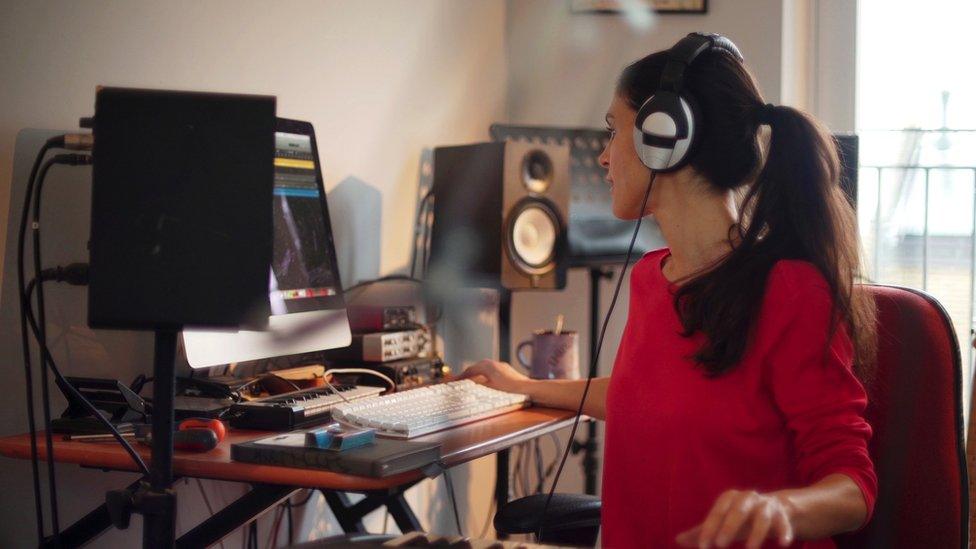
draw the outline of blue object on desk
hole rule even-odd
[[[306,432],[305,442],[306,446],[337,451],[342,451],[360,447],[373,443],[375,439],[375,429],[346,428],[337,423],[333,423],[321,428]]]

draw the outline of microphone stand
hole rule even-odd
[[[152,451],[150,467],[150,483],[148,489],[143,492],[139,510],[144,516],[143,535],[143,547],[154,548],[173,547],[175,540],[175,524],[176,496],[172,489],[173,477],[173,458],[175,374],[175,362],[177,338],[177,331],[170,329],[159,329],[155,331],[152,430]]]
[[[143,548],[172,548],[175,544],[176,495],[172,489],[173,477],[173,443],[175,423],[174,410],[175,386],[175,363],[178,329],[170,328],[156,328],[154,342],[151,463],[150,461],[150,476],[125,489],[109,491],[106,495],[106,509],[113,525],[120,529],[127,529],[133,512],[143,515]]]

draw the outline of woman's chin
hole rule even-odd
[[[615,205],[613,207],[613,215],[620,220],[629,221],[635,220],[642,217],[639,212],[639,206],[628,207]]]

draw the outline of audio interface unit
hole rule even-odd
[[[393,332],[383,332],[363,334],[354,334],[350,346],[343,348],[329,350],[324,352],[324,357],[328,360],[359,361],[370,362],[386,362],[409,358],[427,356],[430,352],[430,338],[424,329]]]

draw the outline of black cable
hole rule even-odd
[[[149,470],[145,463],[131,445],[105,417],[79,392],[65,379],[53,359],[44,339],[43,314],[43,284],[32,280],[30,286],[30,290],[36,290],[39,309],[39,316],[35,319],[26,288],[23,296],[25,305],[23,312],[29,326],[39,344],[42,365],[45,373],[48,366],[54,374],[58,385],[66,394],[84,407],[109,430],[112,435],[124,448],[144,475],[149,475]],[[40,229],[39,231],[41,192],[47,170],[55,163],[74,165],[87,164],[91,162],[91,157],[87,155],[68,154],[55,156],[43,165],[37,183],[36,199],[34,201],[34,260],[35,272],[42,276],[41,281],[45,280],[44,274],[55,279],[62,279],[73,284],[86,284],[87,268],[82,269],[83,264],[77,264],[45,270],[40,270]],[[25,218],[21,224],[26,226]],[[25,216],[28,205],[25,204]],[[49,464],[53,462],[49,455]],[[49,452],[52,444],[49,442]]]
[[[41,359],[41,370],[42,410],[45,428],[45,434],[51,515],[52,529],[56,540],[60,534],[57,491],[53,453],[53,439],[50,416],[50,399],[48,363],[43,353]],[[41,276],[40,221],[41,201],[44,183],[49,169],[56,164],[78,165],[91,163],[91,156],[80,154],[59,154],[43,163],[36,180],[33,201],[32,232],[33,264],[36,278]],[[36,289],[38,331],[35,335],[41,347],[46,347],[46,324],[43,291],[43,284],[37,284]]]
[[[512,491],[515,497],[518,498],[528,495],[527,493],[519,493],[521,473],[521,469],[523,461],[522,457],[523,453],[523,446],[520,442],[514,449],[512,453],[514,457],[514,464],[509,475],[509,483],[512,487]]]
[[[123,447],[139,468],[141,473],[147,477],[150,473],[148,467],[126,438],[122,436],[114,425],[100,412],[72,385],[64,378],[50,353],[48,348],[45,346],[40,349],[41,354],[46,357],[51,369],[55,376],[55,381],[62,390],[67,392],[69,397],[82,405],[93,416],[103,424]],[[36,337],[38,330],[38,326],[32,310],[27,309],[27,323],[32,332]]]
[[[544,470],[545,470],[542,457],[541,444],[538,438],[533,440],[534,444],[535,460],[537,479],[536,487],[533,491],[534,494],[541,493],[544,488]]]
[[[28,341],[25,310],[30,306],[29,300],[25,300],[24,248],[26,244],[27,217],[34,194],[34,188],[39,168],[43,174],[50,166],[50,160],[40,165],[49,149],[64,147],[64,135],[47,139],[34,161],[24,194],[24,204],[21,213],[17,244],[17,276],[21,317],[21,332],[24,356],[24,367],[27,389],[27,413],[31,436],[31,465],[34,476],[34,493],[39,543],[44,543],[44,520],[41,502],[40,479],[37,446],[37,428],[34,416],[34,386],[30,364],[30,342]],[[52,447],[50,429],[47,429],[48,465],[48,473],[51,479],[50,485],[54,487],[53,466],[50,451]],[[56,535],[60,532],[57,516],[57,503],[55,499],[52,503],[53,511],[52,524]],[[42,389],[47,390],[46,378]]]
[[[135,394],[139,395],[146,384],[154,379],[150,376],[147,377],[145,374],[139,374],[133,380],[130,384],[129,387]]]
[[[433,192],[431,189],[423,196],[418,205],[418,209],[414,227],[413,238],[413,243],[411,257],[411,266],[410,277],[413,278],[416,273],[416,265],[418,245],[418,237],[422,243],[423,241],[423,234],[421,225],[427,201],[433,196]]]
[[[362,281],[342,291],[344,295],[354,290],[377,283],[387,281],[406,281],[421,284],[425,281],[406,275],[388,275],[375,279]]]
[[[427,278],[429,259],[429,255],[432,236],[432,230],[433,220],[428,221],[428,217],[433,217],[433,211],[430,211],[425,214],[423,221],[424,236],[423,239],[423,249],[422,278],[425,279]],[[436,202],[436,200],[432,195],[432,200]]]
[[[453,484],[449,473],[449,469],[445,468],[444,471],[444,478],[446,483],[454,514],[456,528],[459,536],[464,536],[461,525],[461,523],[454,490]]]
[[[285,500],[285,504],[287,511],[287,535],[288,543],[289,547],[294,545],[293,519],[292,514],[293,510],[290,498]]]
[[[545,479],[547,480],[552,474],[557,465],[559,460],[560,442],[556,433],[551,431],[550,436],[554,446],[554,455],[552,460],[546,468],[545,473]]]
[[[302,502],[293,504],[293,508],[298,508],[303,506],[307,504],[313,496],[317,490],[313,489],[309,489],[308,494]]]
[[[57,485],[55,477],[53,454],[53,436],[51,430],[50,409],[49,379],[47,362],[42,352],[41,359],[41,375],[42,411],[45,428],[45,435],[48,476],[49,480],[49,494],[53,535],[57,538],[60,534],[57,499]],[[39,173],[33,200],[34,208],[32,229],[33,233],[32,241],[34,270],[36,277],[41,272],[40,257],[39,209],[38,207],[40,192],[49,169],[58,162],[58,158],[65,155],[57,155],[44,163]],[[38,284],[36,293],[38,312],[38,331],[34,334],[40,346],[46,345],[46,331],[43,294],[43,284]],[[28,300],[28,308],[31,306]]]
[[[36,525],[38,537],[38,544],[42,545],[44,541],[44,530],[39,473],[39,461],[36,437],[36,423],[34,415],[33,384],[30,360],[30,348],[26,315],[25,287],[26,279],[23,259],[26,237],[27,216],[30,209],[30,204],[37,173],[47,152],[54,148],[64,147],[64,135],[49,138],[38,152],[31,170],[26,186],[18,236],[17,265],[21,329],[25,374],[28,419],[30,435],[32,473],[34,490],[35,503]]]
[[[429,260],[428,253],[429,255],[432,239],[432,228],[434,220],[427,222],[427,216],[425,216],[423,222],[423,235],[422,239],[423,259],[423,265],[422,279],[426,280],[428,271]],[[440,304],[434,303],[435,315],[433,319],[428,319],[428,323],[435,326],[441,319],[443,315],[443,306]],[[431,190],[428,194],[432,200],[436,201]],[[433,216],[433,210],[428,214]]]
[[[656,176],[657,171],[651,170],[651,173],[640,211],[622,270],[618,279],[608,311],[604,318],[595,353],[592,359],[592,363],[584,387],[583,393],[576,413],[567,445],[563,452],[559,465],[547,496],[539,522],[537,533],[537,539],[541,540],[543,532],[546,515],[564,466],[573,444],[593,375],[596,370],[605,335],[611,315],[615,306],[624,277],[629,266],[633,250],[639,231],[651,189]]]

